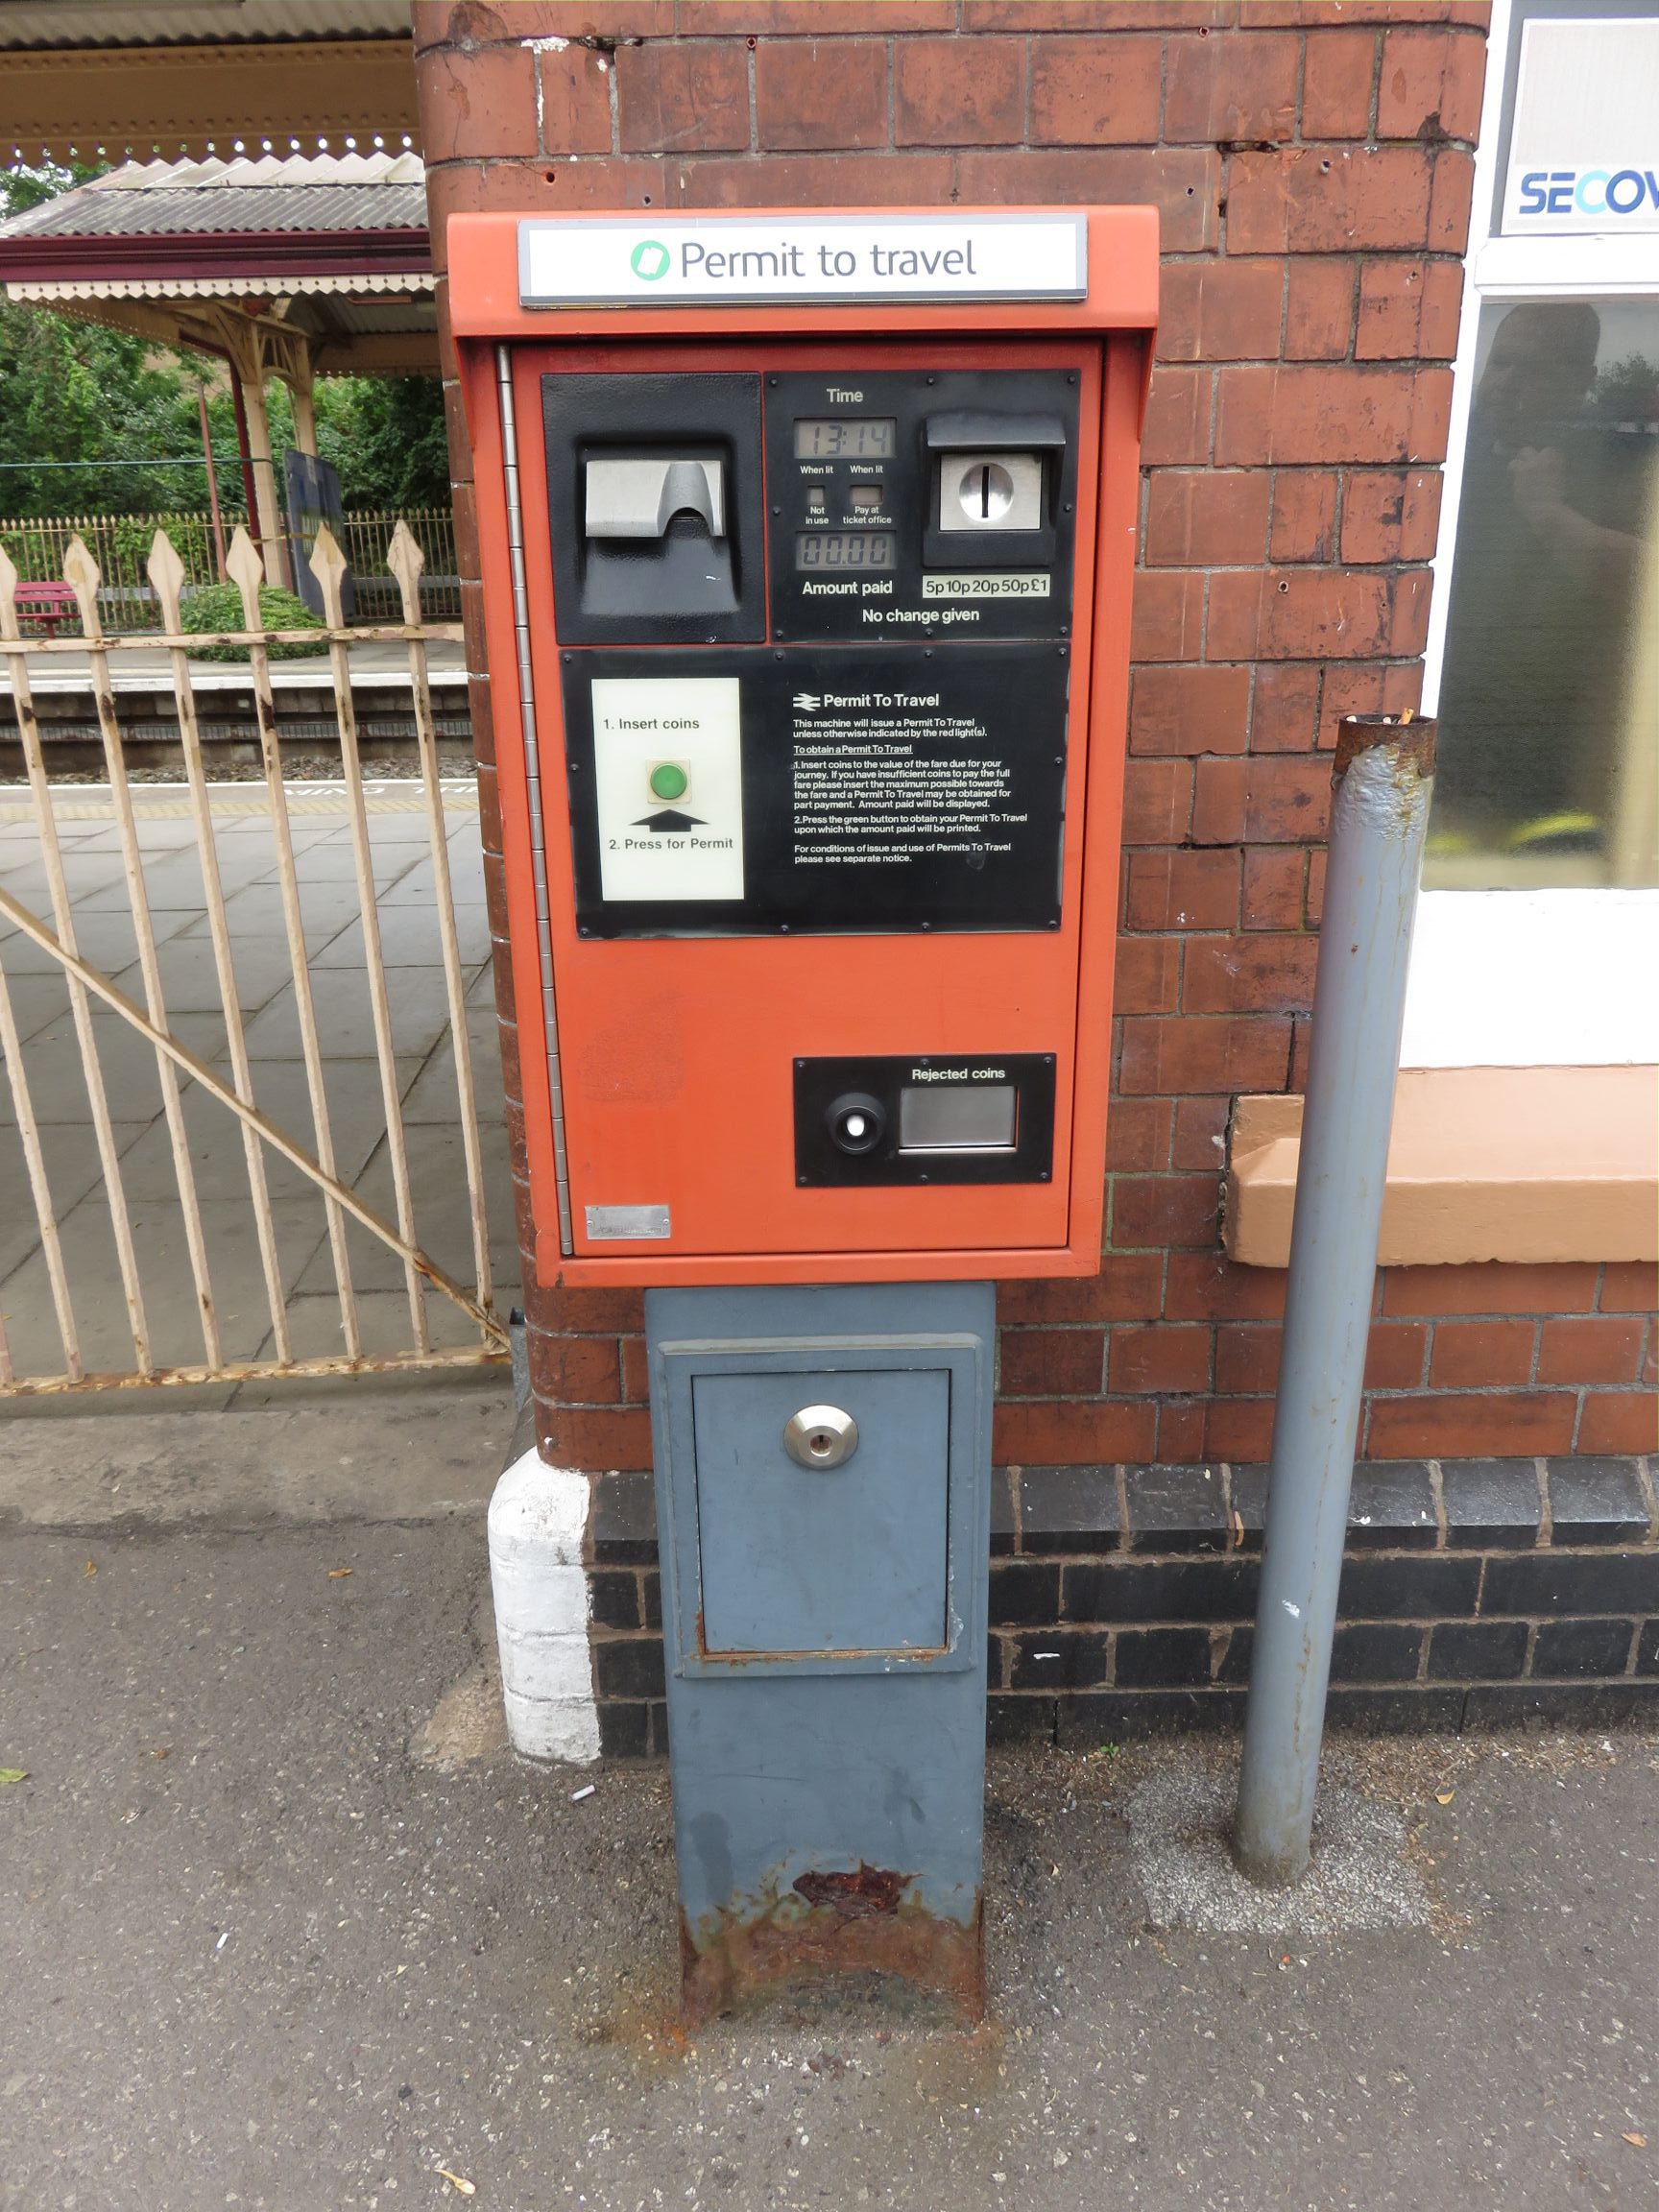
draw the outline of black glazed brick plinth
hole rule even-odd
[[[1327,1707],[1327,1726],[1334,1729],[1348,1728],[1372,1733],[1455,1733],[1462,1726],[1466,1694],[1459,1690],[1413,1685],[1376,1690],[1337,1684],[1330,1692]]]
[[[1413,1555],[1391,1558],[1350,1554],[1344,1561],[1339,1586],[1338,1616],[1343,1619],[1436,1619],[1473,1616],[1480,1581],[1480,1561],[1474,1558],[1425,1557]]]
[[[1347,1546],[1350,1551],[1379,1549],[1394,1550],[1435,1549],[1439,1530],[1431,1481],[1427,1465],[1419,1460],[1395,1462],[1361,1462],[1356,1467],[1350,1501]]]
[[[1142,1561],[1133,1557],[1086,1562],[1065,1562],[1062,1575],[1062,1617],[1069,1621],[1135,1623],[1240,1622],[1254,1617],[1258,1569],[1255,1561],[1195,1560]]]
[[[601,1639],[593,1647],[599,1699],[643,1699],[663,1697],[665,1691],[663,1649],[660,1636]]]
[[[1340,1623],[1334,1632],[1331,1679],[1337,1683],[1381,1683],[1416,1679],[1424,1636],[1422,1627],[1394,1623]]]
[[[1243,1687],[1249,1683],[1254,1638],[1254,1624],[1242,1624],[1217,1633],[1225,1636],[1225,1647],[1217,1652],[1214,1677],[1219,1683]]]
[[[1493,1559],[1488,1563],[1481,1601],[1481,1615],[1551,1616],[1659,1612],[1659,1551],[1573,1554],[1544,1551],[1528,1556]]]
[[[588,1581],[591,1617],[596,1624],[618,1631],[634,1630],[642,1626],[639,1581],[637,1575],[618,1569],[590,1572]]]
[[[1552,1459],[1546,1463],[1551,1517],[1552,1546],[1632,1546],[1644,1542],[1650,1532],[1647,1503],[1634,1466],[1627,1460],[1602,1458]]]
[[[1539,1626],[1533,1650],[1531,1673],[1540,1678],[1621,1676],[1624,1673],[1632,1641],[1633,1623],[1626,1619],[1548,1621]]]
[[[589,1525],[594,1559],[602,1564],[657,1564],[657,1531],[653,1478],[649,1473],[609,1473],[596,1479]]]
[[[1147,1552],[1220,1551],[1227,1548],[1229,1523],[1224,1468],[1155,1467],[1126,1469],[1125,1491],[1128,1508],[1128,1540],[1136,1550]]]
[[[601,1752],[605,1757],[644,1757],[651,1751],[650,1708],[646,1703],[601,1699],[598,1706]]]
[[[1441,1622],[1432,1628],[1428,1670],[1429,1679],[1455,1682],[1518,1678],[1525,1670],[1529,1631],[1525,1621],[1490,1622]]]
[[[1461,1725],[1464,1732],[1515,1728],[1532,1725],[1579,1729],[1606,1729],[1624,1726],[1651,1727],[1659,1723],[1659,1681],[1592,1681],[1472,1685],[1466,1693]]]
[[[1058,1719],[1058,1742],[1073,1747],[1094,1747],[1112,1742],[1166,1733],[1238,1728],[1243,1720],[1243,1694],[1224,1689],[1184,1689],[1135,1693],[1089,1692],[1062,1703]]]
[[[1539,1462],[1533,1458],[1362,1463],[1356,1470],[1332,1664],[1327,1724],[1379,1732],[1659,1724],[1659,1548],[1648,1517],[1649,1465],[1626,1458]],[[999,1468],[991,1495],[989,1742],[1094,1745],[1133,1736],[1238,1726],[1249,1678],[1267,1483],[1265,1468],[1085,1465]],[[666,1745],[652,1478],[628,1472],[596,1477],[589,1532],[592,1649],[603,1751],[610,1756],[661,1755]]]
[[[1422,1461],[1360,1462],[1356,1466],[1350,1497],[1347,1541],[1348,1551],[1434,1549],[1440,1534],[1429,1464]],[[1246,1548],[1260,1549],[1264,1526],[1269,1484],[1266,1466],[1245,1466],[1229,1469],[1230,1505],[1238,1517],[1235,1528]]]
[[[1121,1688],[1208,1687],[1217,1648],[1210,1631],[1195,1627],[1172,1627],[1122,1631],[1116,1638],[1116,1683]]]
[[[1007,1640],[1011,1689],[1054,1692],[1104,1683],[1108,1671],[1108,1640],[1104,1633],[1052,1628],[1022,1633]]]
[[[992,1476],[991,1492],[990,1550],[993,1559],[1015,1551],[1017,1524],[1013,1503],[1013,1485],[1016,1479],[1008,1469],[995,1469]]]
[[[1022,1551],[1038,1553],[1094,1553],[1118,1548],[1121,1531],[1117,1468],[1109,1464],[1056,1467],[1025,1467],[1017,1472]]]
[[[1010,1695],[992,1691],[988,1698],[987,1720],[987,1741],[990,1745],[1036,1741],[1051,1743],[1056,1735],[1060,1707],[1058,1699],[1037,1695]]]
[[[1479,1459],[1443,1462],[1441,1476],[1449,1546],[1459,1549],[1532,1549],[1538,1541],[1542,1508],[1534,1462]]]
[[[1229,1494],[1231,1510],[1230,1522],[1235,1543],[1240,1548],[1259,1551],[1262,1543],[1269,1485],[1267,1466],[1262,1465],[1240,1465],[1230,1469]]]
[[[992,1565],[990,1575],[990,1619],[993,1624],[1010,1626],[1058,1621],[1060,1614],[1060,1566],[1054,1562],[998,1560]]]

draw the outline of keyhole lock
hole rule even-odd
[[[829,1405],[812,1405],[801,1409],[790,1418],[782,1432],[783,1446],[795,1463],[809,1470],[828,1471],[847,1463],[858,1446],[857,1423],[848,1412]]]
[[[1016,494],[1013,479],[1006,466],[995,461],[974,461],[964,471],[957,488],[957,497],[965,515],[974,522],[984,523],[1000,518],[1012,506]]]

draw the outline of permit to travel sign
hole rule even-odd
[[[1087,295],[1087,217],[1080,214],[936,214],[896,217],[793,217],[733,221],[676,217],[526,220],[518,226],[520,301],[525,307],[905,301],[1009,301],[1083,300]]]

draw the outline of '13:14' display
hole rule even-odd
[[[890,457],[895,448],[897,424],[894,419],[798,419],[795,423],[795,452],[797,459],[819,459],[840,457],[866,459]]]

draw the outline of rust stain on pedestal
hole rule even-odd
[[[769,1910],[706,1916],[714,1923],[700,1940],[681,1915],[685,2012],[690,2025],[746,2006],[797,1977],[878,1973],[892,1975],[950,2002],[968,2024],[978,2024],[984,2011],[982,1899],[975,1893],[971,1919],[965,1923],[930,1912],[914,1895],[905,1895],[913,1877],[862,1863],[854,1872],[805,1871]]]

